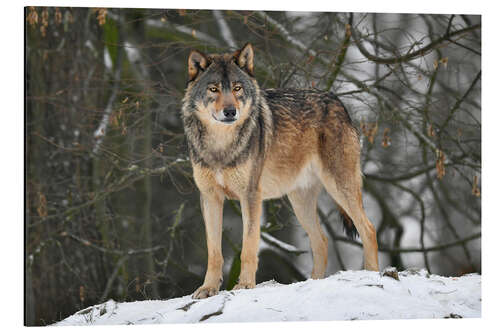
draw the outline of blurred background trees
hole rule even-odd
[[[401,270],[414,267],[449,276],[481,271],[481,198],[481,16],[445,15],[228,11],[28,7],[25,12],[26,97],[25,104],[26,161],[25,264],[26,325],[47,325],[80,309],[112,298],[117,301],[170,298],[192,293],[203,281],[207,255],[198,192],[193,182],[179,112],[187,78],[186,59],[193,47],[207,53],[232,51],[251,41],[256,53],[256,75],[262,88],[284,87],[311,88],[335,91],[348,109],[362,135],[365,207],[378,232],[381,267],[394,266]],[[296,220],[286,199],[266,201],[257,282],[273,279],[284,284],[308,278],[312,265],[307,237]],[[331,199],[323,192],[318,209],[329,238],[330,253],[327,275],[345,269],[362,269],[361,243],[345,238]],[[239,202],[227,201],[224,212],[223,252],[225,259],[223,288],[232,288],[238,275],[241,234]]]

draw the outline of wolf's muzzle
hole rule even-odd
[[[228,119],[232,119],[236,117],[237,113],[237,111],[235,107],[231,107],[224,109],[223,112],[224,117]]]
[[[221,121],[225,122],[226,123],[231,123],[237,120],[238,116],[238,113],[235,107],[227,107],[229,108],[225,108],[222,113],[224,117]]]
[[[227,107],[213,115],[214,119],[221,122],[228,124],[230,124],[234,122],[239,118],[239,114],[237,109],[234,107]]]

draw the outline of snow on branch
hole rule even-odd
[[[277,21],[272,18],[263,11],[259,11],[258,14],[264,19],[277,29],[286,40],[303,51],[308,53],[310,55],[316,57],[317,53],[313,50],[309,49],[306,45],[299,40],[295,38],[290,34],[286,28]]]
[[[110,116],[112,112],[113,108],[113,104],[116,99],[120,83],[121,71],[121,52],[119,50],[118,54],[115,71],[113,78],[114,84],[113,82],[112,92],[105,109],[103,117],[100,122],[98,127],[94,132],[93,136],[96,141],[94,147],[92,151],[94,154],[98,154],[104,137],[105,137],[109,123]]]
[[[98,127],[94,132],[93,136],[96,141],[94,147],[92,151],[94,154],[98,154],[100,150],[100,147],[108,129],[110,117],[113,109],[113,105],[115,101],[117,96],[120,83],[121,76],[122,66],[123,53],[121,48],[117,46],[117,52],[116,61],[114,65],[113,83],[111,96],[109,97],[108,102],[104,111],[104,115],[100,122]],[[118,24],[118,41],[117,45],[121,44],[122,33],[121,24]]]
[[[233,37],[231,30],[228,25],[221,11],[219,10],[213,10],[213,15],[215,18],[222,36],[227,45],[231,48],[236,49],[237,49],[237,45]]]
[[[274,246],[286,252],[298,255],[308,252],[308,251],[301,250],[294,246],[290,244],[284,242],[272,236],[268,233],[266,232],[262,232],[261,235],[262,240],[269,244]]]

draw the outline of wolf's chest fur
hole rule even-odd
[[[198,185],[217,188],[221,190],[227,198],[238,200],[247,193],[248,187],[252,185],[252,182],[257,181],[261,192],[263,200],[281,197],[294,190],[311,188],[319,182],[317,175],[318,172],[315,157],[311,156],[306,162],[295,167],[289,167],[284,170],[279,167],[279,162],[272,159],[265,160],[261,175],[258,179],[253,179],[252,164],[250,160],[242,164],[232,168],[218,169],[213,169],[209,168],[205,169],[204,179],[207,180],[205,184],[198,184]]]

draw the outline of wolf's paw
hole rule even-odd
[[[234,286],[232,290],[245,289],[253,289],[255,287],[255,283],[250,283],[239,282],[238,284]]]
[[[202,299],[213,296],[218,294],[219,291],[218,288],[211,286],[203,286],[203,285],[200,287],[193,293],[192,298],[195,299]]]

